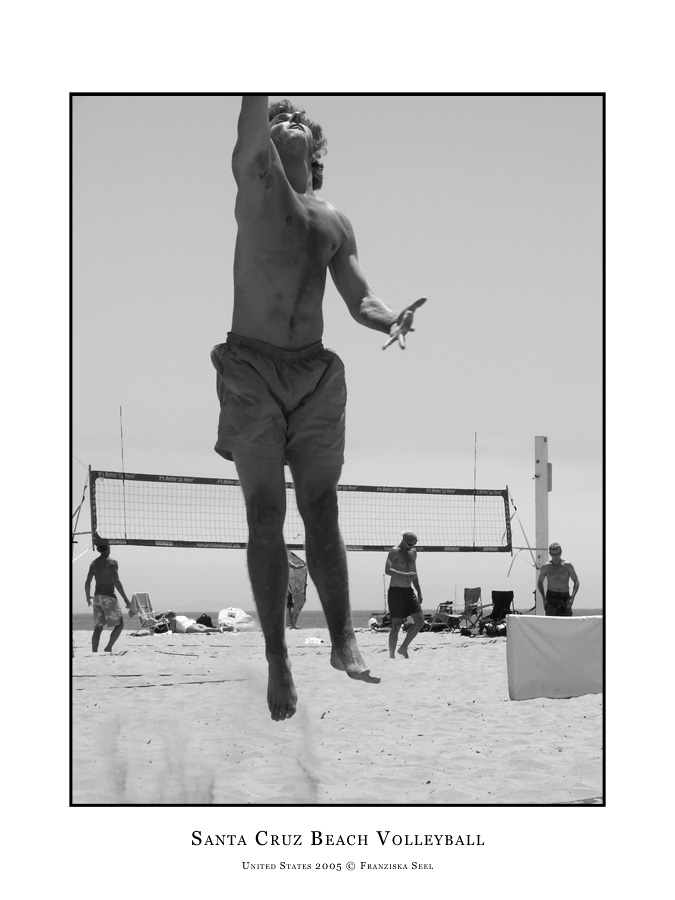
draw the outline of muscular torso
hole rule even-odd
[[[557,566],[550,563],[545,564],[542,568],[542,572],[547,581],[547,590],[565,592],[569,592],[569,581],[572,576],[566,562],[562,561]]]
[[[110,596],[115,596],[115,586],[118,579],[118,566],[116,560],[99,558],[92,563],[91,569],[95,583],[95,593]]]
[[[391,565],[395,570],[416,574],[416,551],[405,551],[400,548],[396,548],[396,550],[391,552],[389,559]],[[410,587],[411,583],[410,578],[393,572],[391,576],[390,586],[395,587]]]
[[[343,241],[345,231],[338,212],[329,204],[310,193],[306,195],[296,193],[289,184],[278,160],[274,158],[270,171],[262,178],[245,178],[240,181],[235,210],[238,227],[234,266],[234,306],[232,329],[234,333],[266,342],[285,349],[300,349],[320,340],[323,332],[322,304],[328,265]]]

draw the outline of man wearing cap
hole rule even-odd
[[[412,617],[413,623],[398,651],[401,656],[408,658],[408,647],[424,625],[424,618],[421,606],[422,596],[416,568],[416,552],[417,536],[412,532],[405,532],[399,545],[394,547],[389,551],[385,567],[385,574],[391,577],[388,593],[388,605],[391,616],[391,626],[389,636],[389,644],[390,658],[394,660],[399,631],[406,618]]]
[[[562,549],[558,543],[552,543],[549,548],[551,561],[543,565],[540,571],[537,586],[544,600],[545,615],[550,616],[573,616],[572,610],[574,599],[578,591],[580,583],[572,563],[562,559]],[[569,580],[573,581],[573,589],[571,595],[569,591]],[[547,580],[547,588],[544,593],[544,580]]]
[[[117,561],[110,559],[110,547],[108,541],[100,540],[95,544],[100,556],[91,563],[85,585],[85,591],[88,606],[92,606],[92,600],[90,590],[92,579],[96,580],[93,602],[93,612],[94,629],[92,635],[92,652],[97,653],[102,631],[106,624],[112,628],[110,638],[104,652],[111,652],[114,645],[123,630],[123,616],[115,592],[116,587],[129,610],[130,604],[119,578]]]

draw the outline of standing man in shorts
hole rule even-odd
[[[235,215],[238,227],[234,263],[234,296],[232,326],[227,341],[212,350],[221,410],[215,451],[235,463],[245,500],[249,532],[247,555],[250,579],[265,643],[268,672],[267,701],[273,721],[288,719],[296,712],[297,698],[286,647],[284,623],[289,572],[283,529],[286,507],[284,464],[289,464],[298,506],[305,524],[307,564],[322,604],[332,642],[331,664],[354,679],[376,683],[358,649],[351,619],[346,554],[338,525],[337,485],[343,462],[346,392],[343,364],[337,355],[322,345],[323,322],[322,305],[328,271],[351,314],[361,324],[391,336],[412,331],[413,311],[406,309],[398,315],[372,293],[360,268],[352,225],[344,215],[314,193],[322,186],[325,140],[320,127],[286,101],[268,105],[267,95],[244,95],[242,101],[232,165],[237,188]]]
[[[88,606],[92,606],[90,588],[92,580],[96,581],[93,602],[93,613],[94,629],[92,635],[92,652],[97,653],[102,631],[106,624],[112,628],[110,638],[104,652],[111,652],[114,645],[123,630],[123,616],[115,592],[117,588],[129,610],[130,604],[119,578],[117,561],[110,559],[110,546],[106,539],[95,544],[100,556],[91,563],[85,585],[85,591]]]
[[[412,532],[405,532],[399,545],[389,551],[385,567],[385,574],[391,577],[388,593],[388,605],[391,617],[391,626],[389,636],[389,646],[390,658],[394,660],[399,631],[404,621],[411,615],[413,623],[398,651],[401,656],[408,658],[408,647],[424,625],[424,618],[421,605],[422,595],[416,568],[416,552],[417,536]]]
[[[562,553],[561,546],[557,543],[552,543],[549,548],[551,561],[543,565],[540,571],[537,586],[544,599],[545,616],[560,616],[569,617],[573,615],[573,603],[580,585],[575,569],[571,562],[562,559]],[[573,588],[571,596],[569,590],[569,580],[573,581]],[[547,580],[547,589],[544,593],[544,580]]]

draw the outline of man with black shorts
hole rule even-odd
[[[544,599],[545,615],[550,616],[556,616],[569,617],[573,615],[573,603],[580,585],[575,569],[571,562],[562,559],[562,549],[558,543],[552,543],[548,549],[552,560],[548,563],[543,565],[540,571],[537,586]],[[573,581],[573,589],[571,595],[569,591],[569,580]],[[547,580],[547,588],[544,593],[544,580]]]
[[[404,344],[420,300],[398,314],[372,292],[360,267],[354,233],[347,217],[315,193],[322,187],[325,140],[321,128],[286,100],[269,105],[265,95],[244,95],[242,100],[232,164],[237,190],[235,213],[238,228],[235,251],[232,327],[225,342],[214,347],[211,358],[217,373],[217,391],[221,407],[216,452],[235,463],[245,502],[249,529],[247,555],[250,579],[264,639],[268,671],[267,701],[273,721],[285,720],[296,714],[297,700],[285,639],[285,619],[289,572],[283,529],[286,510],[285,463],[290,467],[298,508],[304,522],[307,566],[323,608],[331,638],[331,664],[354,679],[377,684],[359,651],[351,619],[346,553],[338,525],[337,485],[343,463],[346,393],[344,366],[336,354],[323,346],[323,300],[328,272],[354,320]]]
[[[424,625],[424,618],[421,607],[422,595],[416,568],[416,552],[417,536],[412,532],[405,532],[399,545],[389,551],[385,567],[385,574],[391,577],[388,593],[388,605],[391,617],[391,626],[389,636],[389,644],[390,658],[394,660],[399,631],[403,623],[408,617],[412,617],[413,623],[398,651],[401,656],[408,658],[408,647]]]

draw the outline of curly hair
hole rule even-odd
[[[316,190],[321,189],[323,182],[323,165],[319,159],[325,154],[327,141],[323,133],[321,126],[309,119],[306,115],[304,109],[295,107],[289,100],[285,99],[269,104],[268,110],[268,121],[272,121],[276,116],[282,113],[299,113],[301,117],[301,122],[309,128],[313,137],[313,151],[311,167],[312,171],[312,188]]]

